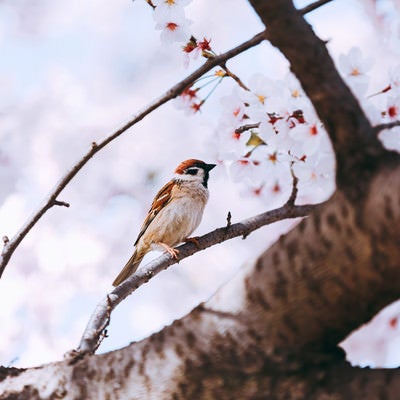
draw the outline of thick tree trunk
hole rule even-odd
[[[271,40],[287,57],[330,134],[338,162],[337,191],[327,204],[313,213],[259,257],[256,263],[245,268],[210,300],[170,326],[142,341],[103,355],[87,356],[76,362],[65,361],[23,371],[13,369],[0,371],[0,399],[226,399],[399,399],[400,377],[396,370],[375,370],[352,368],[344,359],[344,354],[337,346],[352,330],[368,320],[381,308],[400,295],[400,157],[385,151],[373,135],[373,130],[353,97],[338,75],[322,43],[292,6],[289,0],[250,0],[253,6],[267,26]]]

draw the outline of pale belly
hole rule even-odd
[[[150,245],[151,248],[156,249],[155,243],[161,242],[171,247],[173,247],[182,242],[191,235],[193,231],[197,228],[201,221],[205,205],[207,200],[207,196],[203,196],[190,197],[184,196],[177,199],[172,204],[170,203],[158,214],[149,226],[142,238],[146,247]]]

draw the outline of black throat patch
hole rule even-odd
[[[209,172],[205,170],[204,171],[204,177],[202,183],[205,188],[208,188]]]

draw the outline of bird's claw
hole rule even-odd
[[[179,251],[178,249],[173,248],[169,246],[164,243],[159,243],[159,245],[163,247],[166,251],[169,254],[175,259],[177,260],[178,259]]]

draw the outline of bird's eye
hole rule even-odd
[[[190,168],[186,170],[186,174],[192,175],[196,175],[198,171],[198,168]]]

